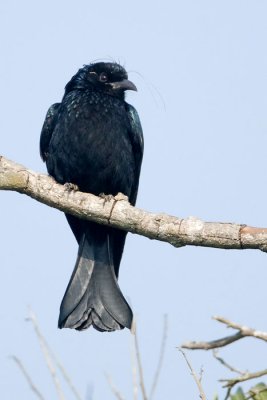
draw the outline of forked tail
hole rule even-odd
[[[59,328],[73,328],[78,330],[82,330],[86,329],[92,325],[99,331],[111,331],[123,329],[125,327],[131,329],[133,314],[118,285],[114,271],[112,249],[110,245],[110,239],[109,234],[105,232],[94,235],[87,231],[80,241],[78,255],[74,270],[60,306],[60,314],[58,324]]]

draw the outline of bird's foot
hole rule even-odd
[[[108,202],[112,200],[113,198],[114,200],[114,196],[110,194],[108,194],[108,195],[104,193],[100,193],[99,196],[101,198],[105,200],[105,202]]]
[[[104,193],[100,193],[99,196],[101,198],[104,200],[104,205],[103,203],[104,207],[106,203],[109,202],[114,199],[114,196],[110,194],[108,195]]]
[[[124,194],[120,192],[113,198],[117,201],[123,201],[121,200],[125,201],[129,201],[129,200],[128,196],[124,195]]]
[[[76,185],[72,183],[68,182],[64,184],[65,189],[68,191],[79,191],[79,187]]]

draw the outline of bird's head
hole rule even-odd
[[[94,89],[116,97],[124,99],[126,90],[132,90],[137,91],[136,87],[128,78],[126,70],[120,65],[116,63],[106,62],[99,62],[87,65],[82,68],[75,74],[67,85],[65,89],[67,94],[70,90],[81,89],[94,88]]]

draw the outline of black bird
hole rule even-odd
[[[116,63],[99,62],[86,65],[77,72],[68,83],[61,103],[53,104],[48,110],[41,133],[40,144],[41,157],[46,163],[49,174],[62,184],[70,183],[78,186],[79,190],[97,195],[104,193],[114,195],[120,192],[127,196],[133,206],[136,202],[143,151],[143,136],[140,121],[136,110],[125,101],[125,90],[137,90],[134,84],[130,81],[124,68]],[[132,311],[122,294],[117,282],[120,263],[126,238],[126,232],[79,219],[70,215],[65,215],[79,245],[77,261],[61,304],[58,324],[59,328],[74,328],[81,331],[92,325],[99,331],[113,331],[126,327],[130,329],[132,322]]]

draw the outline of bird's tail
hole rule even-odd
[[[125,327],[131,329],[132,319],[133,315],[131,309],[120,291],[114,271],[112,249],[109,233],[99,231],[93,234],[86,232],[80,241],[78,255],[75,267],[60,307],[60,314],[58,324],[59,328],[73,328],[79,330],[83,330],[92,325],[98,330],[103,331],[112,331],[122,329]]]

